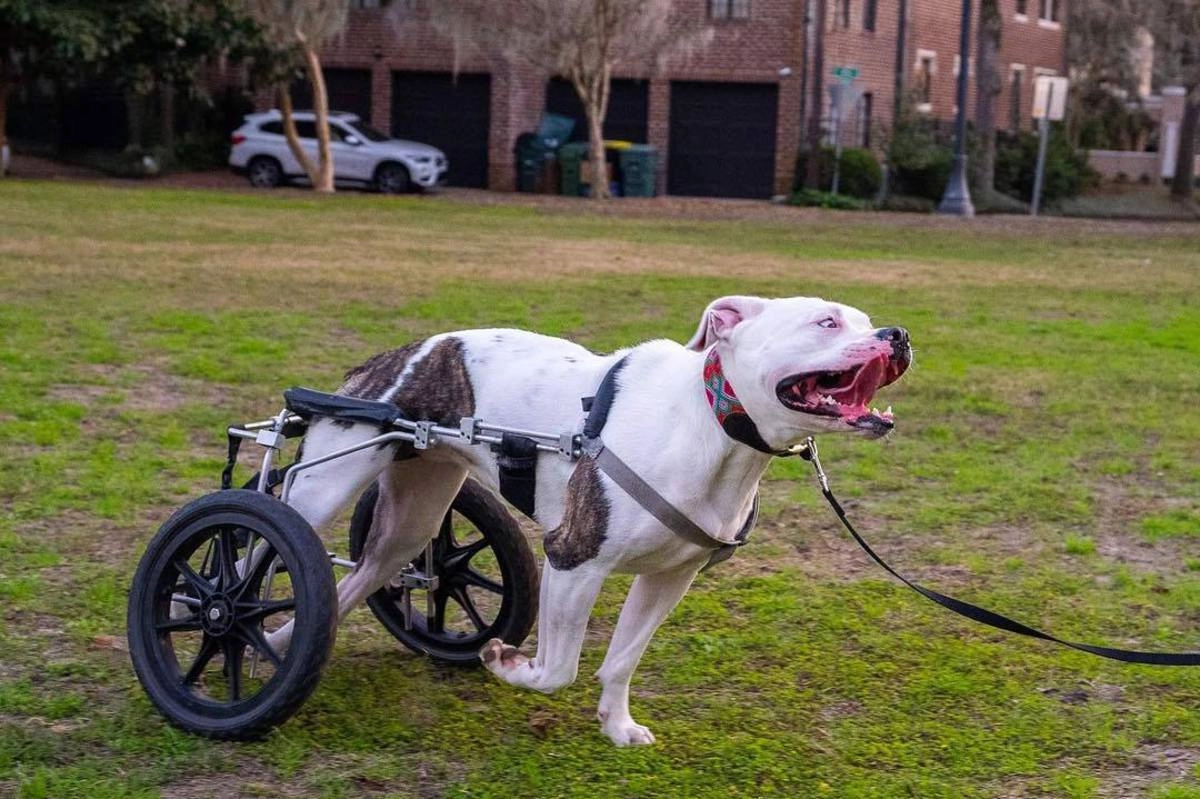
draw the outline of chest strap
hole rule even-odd
[[[759,504],[757,492],[753,498],[751,510],[732,543],[714,538],[647,483],[628,465],[603,444],[600,435],[606,423],[609,411],[618,391],[616,380],[630,356],[625,356],[613,366],[605,376],[591,402],[583,433],[583,448],[585,456],[593,458],[599,468],[645,510],[671,531],[688,542],[714,551],[703,570],[729,558],[738,547],[745,543],[757,520]]]

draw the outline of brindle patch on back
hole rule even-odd
[[[396,384],[412,356],[420,349],[424,342],[419,341],[374,356],[361,365],[347,372],[344,383],[338,393],[363,399],[379,400]]]
[[[435,421],[441,425],[457,427],[461,419],[473,415],[475,406],[473,387],[467,369],[463,341],[459,338],[447,337],[438,342],[415,364],[391,399],[410,419]]]
[[[600,471],[594,460],[587,458],[579,463],[568,481],[566,496],[566,507],[561,525],[547,534],[544,540],[544,547],[548,560],[556,569],[570,570],[595,557],[606,537],[609,521],[611,505],[600,479]]]

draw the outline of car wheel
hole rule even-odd
[[[376,186],[381,193],[390,194],[398,194],[405,193],[410,190],[411,182],[409,172],[403,165],[395,163],[385,163],[376,170]]]
[[[258,188],[274,188],[280,185],[283,179],[283,173],[281,165],[276,159],[265,156],[257,156],[250,161],[247,168],[247,175],[251,184]]]

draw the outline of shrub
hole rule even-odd
[[[944,192],[950,174],[953,155],[951,147],[940,140],[933,123],[924,119],[904,121],[894,129],[892,146],[893,190],[897,193],[938,201]]]
[[[791,205],[841,210],[862,210],[870,206],[866,201],[842,194],[835,195],[828,192],[808,189],[799,189],[792,194],[788,201]]]
[[[1097,180],[1097,175],[1087,164],[1086,152],[1073,148],[1058,125],[1052,127],[1047,149],[1042,198],[1043,203],[1049,205],[1075,196]],[[1038,146],[1038,135],[1022,131],[1016,134],[1000,133],[997,140],[995,188],[998,192],[1027,201],[1031,201],[1036,169]]]
[[[843,148],[839,177],[839,194],[866,199],[874,198],[878,192],[882,181],[882,170],[876,157],[870,150],[859,148]],[[835,153],[834,149],[825,147],[820,152],[819,187],[826,192],[831,189],[834,169]],[[797,158],[795,188],[800,190],[807,167],[808,152],[802,152]]]

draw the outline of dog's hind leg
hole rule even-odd
[[[318,532],[322,531],[352,499],[356,497],[393,459],[395,450],[393,444],[381,447],[369,447],[297,472],[287,500]],[[346,425],[337,421],[319,420],[310,427],[304,439],[302,462],[309,462],[342,449],[362,443],[380,434],[379,428],[364,424]]]
[[[408,563],[421,552],[427,541],[437,534],[442,520],[466,478],[466,469],[457,463],[420,458],[393,464],[378,478],[379,494],[376,504],[372,526],[355,570],[340,581],[338,587],[339,620],[357,605],[388,582]]]
[[[671,610],[686,593],[697,573],[695,564],[670,571],[641,575],[636,578],[624,604],[604,661],[597,674],[603,688],[598,710],[603,732],[618,746],[649,744],[656,740],[648,728],[634,721],[629,710],[629,687],[631,678],[653,634]]]
[[[577,676],[578,661],[591,611],[608,571],[588,564],[569,570],[558,570],[547,561],[542,571],[538,627],[538,645],[536,657],[529,659],[514,647],[505,645],[500,639],[492,639],[481,650],[480,657],[487,668],[502,679],[511,684],[549,693],[571,684]]]
[[[427,540],[437,533],[440,523],[466,477],[466,469],[458,464],[429,458],[392,463],[378,478],[379,492],[370,533],[354,571],[340,580],[337,586],[339,621],[368,596],[383,586],[422,550]],[[268,641],[276,651],[283,652],[290,639],[293,624],[289,622],[268,636]]]

